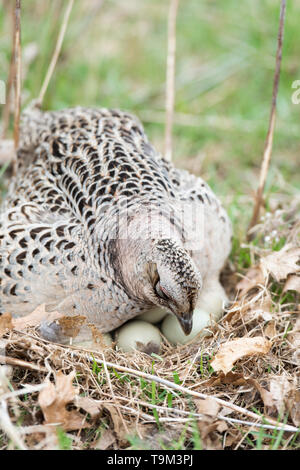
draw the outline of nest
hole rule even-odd
[[[1,448],[11,447],[37,449],[69,448],[76,449],[198,449],[246,449],[257,446],[258,437],[261,448],[285,448],[292,444],[297,447],[297,428],[300,424],[299,359],[300,334],[299,315],[299,285],[297,255],[297,236],[298,226],[294,218],[287,218],[282,210],[275,216],[281,218],[281,225],[276,220],[276,236],[286,239],[283,247],[274,252],[269,247],[269,239],[264,240],[265,233],[273,233],[269,216],[262,221],[259,230],[262,247],[252,244],[248,246],[253,262],[252,267],[239,276],[239,282],[236,287],[237,274],[228,266],[224,275],[228,290],[235,295],[222,320],[211,328],[210,336],[193,340],[190,344],[175,347],[164,341],[161,353],[149,355],[141,352],[123,353],[103,345],[92,351],[50,343],[40,338],[34,328],[28,328],[24,331],[9,329],[2,336],[0,346],[2,350],[1,362],[7,364],[1,368],[0,389],[1,402],[0,421],[3,432]],[[238,355],[231,370],[212,369],[213,361],[225,345],[251,338],[261,338],[270,345],[263,353],[255,351]],[[273,273],[271,256],[275,256],[277,271]],[[290,261],[289,268],[284,264],[286,259]]]

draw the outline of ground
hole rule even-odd
[[[253,206],[253,193],[256,189],[270,109],[280,2],[255,0],[222,2],[190,0],[180,3],[177,32],[176,96],[174,138],[174,162],[204,177],[223,201],[233,223],[234,232],[233,249],[222,279],[233,301],[221,323],[215,326],[210,337],[178,349],[166,344],[161,355],[150,357],[140,353],[123,355],[107,349],[93,356],[74,349],[47,344],[39,339],[34,330],[23,332],[7,330],[3,337],[12,364],[6,372],[10,385],[2,378],[2,393],[11,394],[22,385],[39,387],[48,376],[53,386],[8,399],[8,413],[12,424],[19,429],[21,442],[16,441],[16,435],[0,435],[0,447],[59,448],[123,448],[200,449],[215,448],[238,449],[299,449],[299,431],[285,431],[249,426],[254,419],[240,412],[214,406],[188,391],[222,398],[256,414],[279,420],[295,428],[300,426],[299,409],[299,281],[292,276],[298,269],[296,259],[299,242],[299,177],[296,170],[299,157],[299,105],[292,103],[293,82],[300,79],[300,65],[298,56],[300,0],[288,1],[273,153],[266,188],[262,219],[252,242],[246,242],[246,233]],[[44,102],[44,109],[58,109],[75,105],[115,107],[128,110],[140,116],[151,141],[163,153],[167,2],[131,0],[127,2],[83,0],[75,3],[60,58]],[[65,1],[40,1],[28,0],[22,12],[23,88],[23,107],[37,96],[52,54]],[[240,356],[229,373],[214,370],[211,365],[221,345],[240,338],[254,338],[260,336],[271,342],[269,350],[261,355]],[[4,0],[0,7],[0,46],[1,80],[6,80],[11,46],[10,26],[7,13],[10,2]],[[152,380],[150,376],[163,378],[186,389],[179,391]],[[63,382],[70,393],[58,404],[56,393]],[[43,422],[53,422],[53,412],[62,424],[54,433]],[[9,174],[3,170],[0,183],[4,194]],[[53,408],[47,409],[47,390],[54,395]],[[144,377],[134,375],[135,369],[148,374]],[[275,254],[276,269],[268,257]],[[115,367],[98,362],[103,360],[113,363]],[[85,423],[78,432],[78,419]],[[59,375],[54,377],[61,370],[67,377]],[[1,407],[2,419],[6,411]]]

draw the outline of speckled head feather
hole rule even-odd
[[[160,239],[155,242],[153,251],[156,261],[157,277],[154,289],[158,300],[158,304],[166,308],[175,314],[179,321],[185,333],[190,334],[192,327],[192,316],[202,285],[202,280],[201,275],[191,257],[176,241],[169,239]]]

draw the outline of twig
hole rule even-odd
[[[272,429],[270,430],[278,429],[278,426],[258,423],[259,422],[249,422],[247,421],[220,415],[216,415],[216,418],[232,423],[242,424],[251,427],[257,427],[265,429]],[[179,409],[173,408],[169,408],[148,403],[144,402],[138,402],[137,403],[148,407],[157,409],[158,411],[176,413],[192,416],[192,417],[203,418],[205,414],[196,413]]]
[[[260,422],[265,421],[273,425],[278,429],[282,429],[289,432],[298,432],[298,428],[275,420],[269,417],[267,418],[262,415],[258,415],[246,409],[227,401],[214,396],[201,393],[174,383],[170,381],[157,376],[133,369],[122,366],[121,365],[105,361],[106,366],[134,376],[141,377],[149,381],[153,381],[171,389],[172,390],[176,390],[187,395],[193,396],[197,398],[205,399],[209,398],[214,400],[222,406],[231,409],[235,412],[249,417]],[[72,354],[80,358],[84,357],[88,362],[92,363],[96,362],[104,365],[104,361],[89,354],[83,349],[79,350],[75,347],[68,347],[72,350]],[[25,336],[25,333],[16,329],[15,331]],[[38,339],[43,342],[48,343],[50,342],[41,338]],[[31,334],[26,333],[26,336],[33,337]]]
[[[71,12],[73,6],[74,0],[70,0],[66,8],[61,26],[58,37],[54,52],[50,63],[43,83],[40,92],[36,105],[41,106],[47,89],[50,81],[58,59],[61,49],[66,30]]]
[[[198,349],[197,353],[195,354],[193,359],[190,364],[189,367],[185,373],[184,376],[182,383],[183,386],[187,378],[188,377],[191,370],[194,365],[194,364],[196,360],[198,356],[199,358],[199,354],[201,351],[201,345]]]
[[[17,154],[16,154],[19,142],[19,128],[20,120],[21,98],[21,24],[20,20],[21,12],[21,0],[15,0],[14,23],[14,44],[13,48],[14,54],[14,90],[15,94],[14,113],[14,136],[15,154],[15,158],[13,164],[13,173],[15,173],[16,167],[17,158]]]
[[[263,416],[259,416],[253,412],[229,402],[226,401],[219,398],[198,392],[174,383],[170,381],[157,376],[153,375],[137,370],[132,369],[116,364],[105,361],[107,366],[135,376],[141,377],[147,380],[156,382],[168,387],[174,389],[187,395],[193,396],[197,398],[205,399],[209,398],[213,399],[218,403],[224,407],[226,407],[238,413],[248,416],[253,419],[261,421],[264,420],[274,425],[279,429],[284,429],[285,431],[296,432],[299,430],[296,427],[279,422],[271,418],[266,418]],[[87,357],[89,362],[94,363],[95,361],[103,364],[103,360],[90,356]]]
[[[262,204],[262,198],[266,180],[271,156],[276,113],[276,106],[279,82],[280,74],[280,70],[282,55],[283,36],[286,6],[286,0],[281,0],[280,15],[276,59],[276,63],[273,86],[271,110],[270,113],[268,133],[266,138],[264,151],[259,180],[259,186],[256,193],[252,218],[248,227],[248,231],[256,224],[259,216],[260,208]],[[248,233],[248,238],[254,235]]]
[[[168,19],[168,41],[167,60],[166,83],[166,113],[165,136],[165,152],[164,150],[165,157],[168,161],[172,161],[172,133],[174,113],[175,89],[175,65],[176,43],[176,20],[179,0],[170,0]]]
[[[27,362],[19,359],[7,356],[4,356],[0,355],[0,363],[2,364],[6,364],[14,366],[16,366],[31,370],[46,373],[49,371],[46,368],[38,366],[32,363]]]
[[[110,378],[110,375],[107,368],[107,365],[104,354],[102,352],[103,361],[102,361],[109,386],[111,393],[112,396],[115,400],[115,395],[113,389]],[[122,421],[124,427],[127,433],[128,431],[128,429],[126,424],[119,409],[117,407],[117,412],[121,421]]]
[[[20,449],[25,450],[27,449],[25,445],[20,437],[17,429],[11,421],[7,408],[7,404],[5,400],[7,397],[12,398],[15,392],[12,392],[2,393],[9,389],[9,381],[6,375],[7,372],[5,367],[1,367],[0,370],[0,427],[11,440],[13,442],[14,446]]]
[[[11,91],[14,75],[14,66],[15,56],[14,43],[15,45],[14,38],[14,21],[12,21],[12,48],[9,68],[9,72],[7,81],[6,90],[6,100],[3,112],[2,123],[2,139],[6,139],[9,125],[10,111],[10,107]],[[13,20],[13,13],[9,8],[9,15]]]
[[[192,418],[204,418],[205,416],[204,414],[196,413],[192,411],[188,411],[176,408],[171,408],[164,406],[157,405],[139,400],[139,399],[135,400],[131,400],[131,403],[134,403],[144,407],[153,408],[159,411],[167,413],[176,414],[188,415]],[[278,426],[266,424],[262,424],[257,422],[249,422],[244,420],[240,420],[235,418],[231,418],[226,416],[224,416],[220,415],[216,415],[217,419],[226,421],[230,423],[235,423],[245,425],[250,427],[256,427],[260,428],[273,430],[278,429]],[[119,400],[128,400],[128,398],[126,397],[117,396],[116,399]],[[95,400],[98,404],[103,404],[108,403],[104,400]]]
[[[0,410],[0,426],[8,437],[10,438],[14,445],[16,447],[22,450],[27,450],[27,448],[20,437],[18,431],[11,421],[7,410],[7,406],[5,401],[1,399]]]
[[[40,384],[31,386],[27,385],[27,386],[19,390],[15,390],[11,392],[8,392],[2,395],[1,396],[1,400],[5,400],[19,396],[31,393],[34,393],[42,390],[46,387],[46,383],[44,383]]]

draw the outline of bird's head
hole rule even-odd
[[[201,276],[189,254],[174,241],[170,239],[161,239],[154,242],[149,256],[146,263],[146,267],[144,289],[144,293],[147,299],[156,305],[171,311],[177,318],[186,336],[191,332],[193,323],[193,312],[202,284]]]

